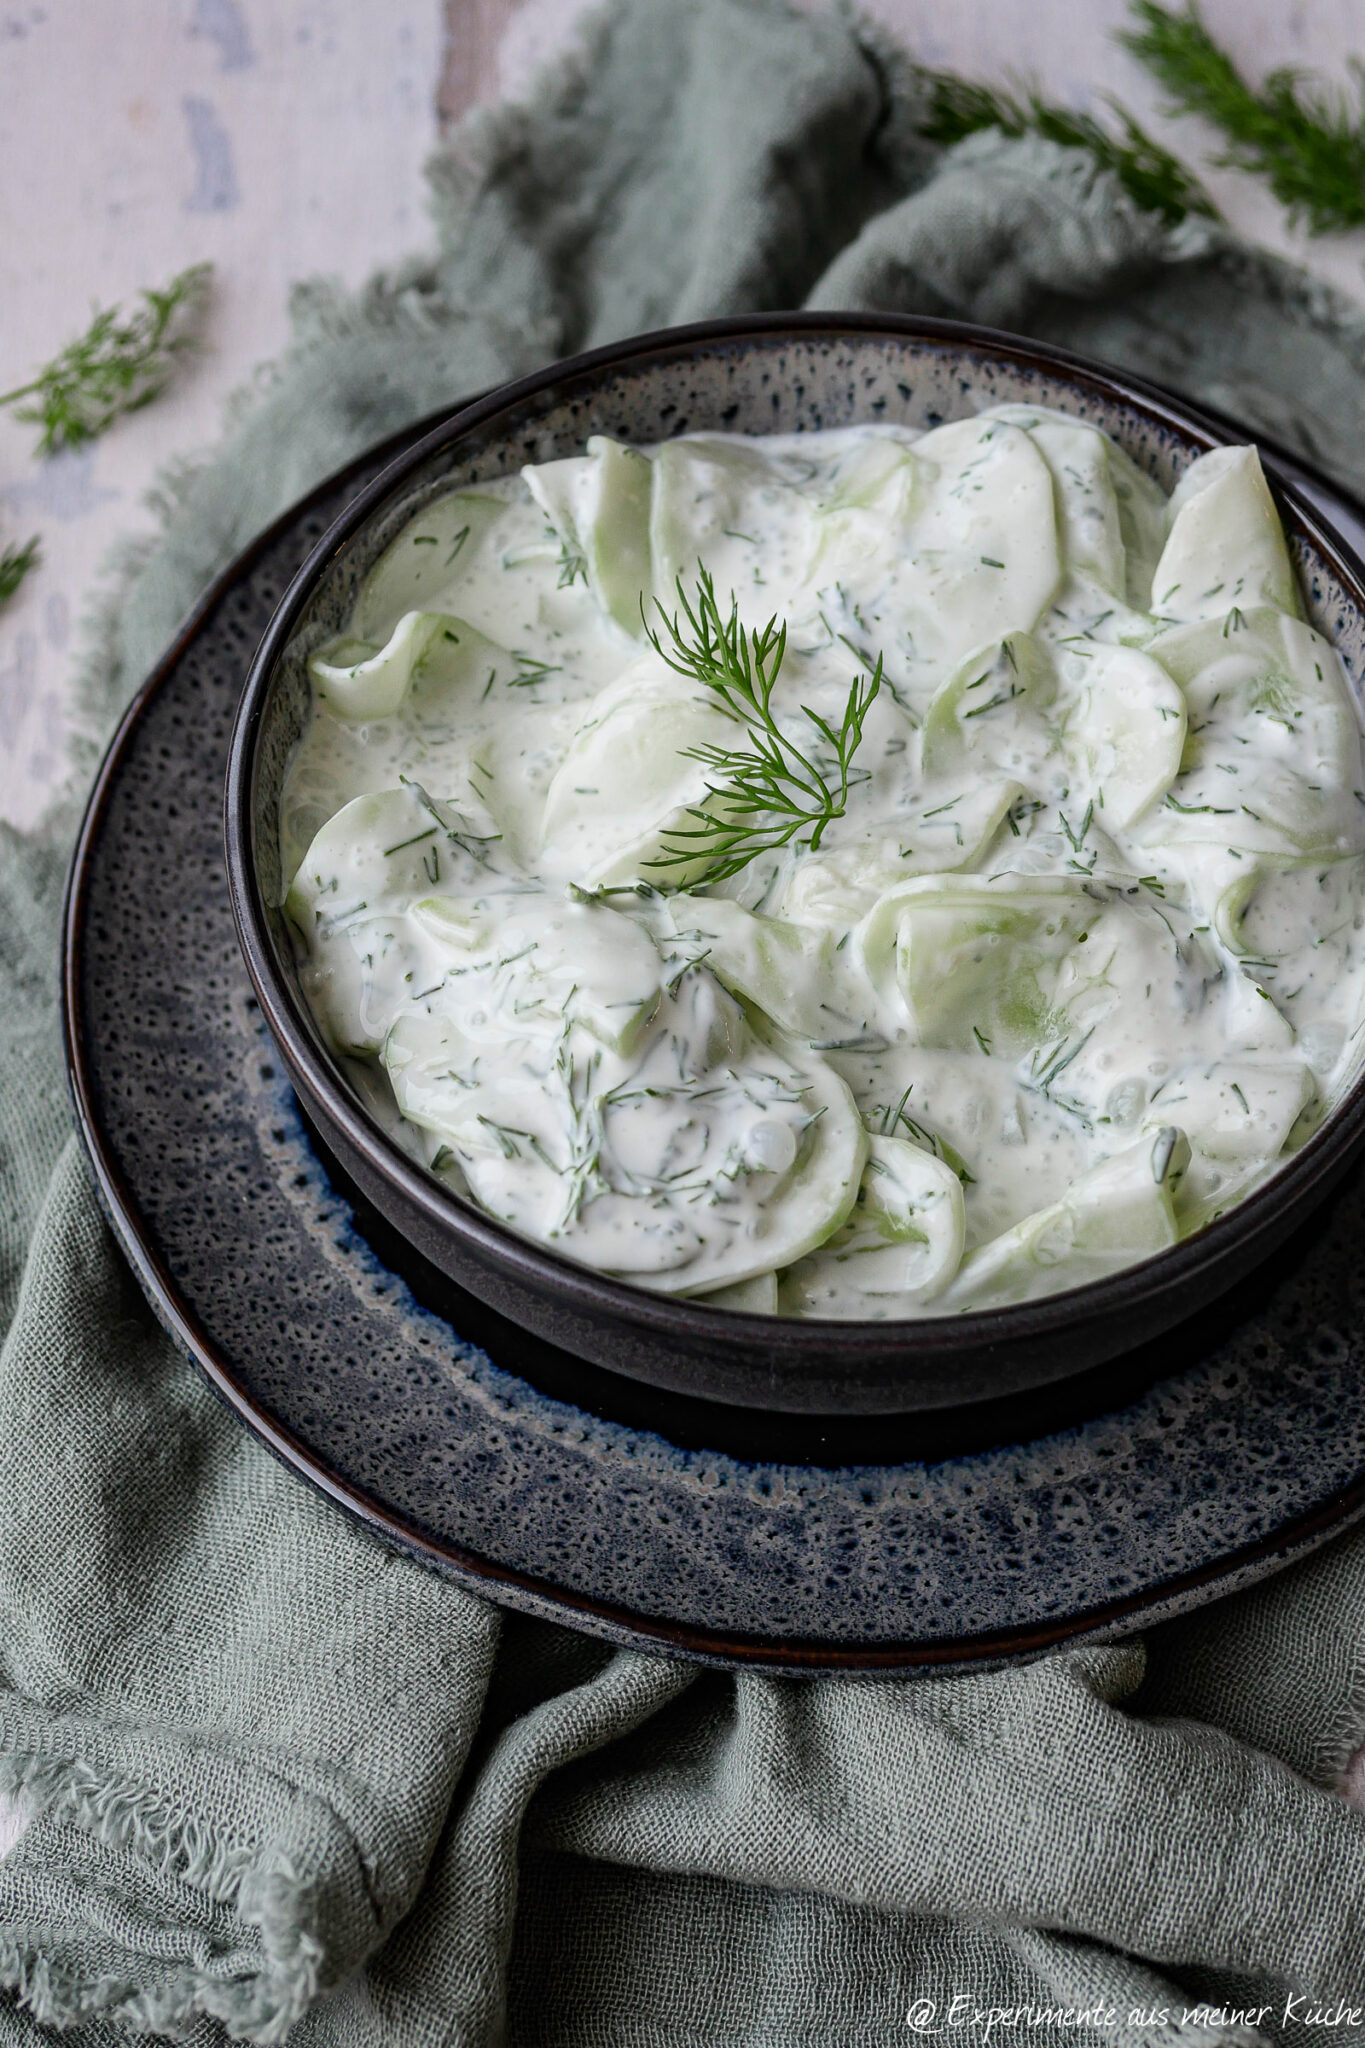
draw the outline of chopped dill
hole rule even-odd
[[[1165,806],[1181,814],[1190,815],[1205,813],[1216,815],[1233,815],[1233,807],[1218,807],[1210,804],[1190,805],[1181,802],[1168,792],[1163,799]]]
[[[566,540],[562,540],[558,560],[557,589],[570,588],[578,579],[586,585],[588,580],[586,556]]]
[[[1079,854],[1093,822],[1094,800],[1088,803],[1078,831],[1073,830],[1064,812],[1058,810],[1059,821],[1074,853]]]
[[[538,684],[548,676],[561,671],[562,664],[543,662],[525,653],[514,651],[513,656],[518,665],[519,674],[509,680],[512,687],[529,687]]]
[[[420,843],[434,837],[439,828],[434,825],[425,830],[390,847],[383,849],[382,857],[387,858],[399,851]]]
[[[899,1126],[903,1126],[914,1140],[948,1166],[964,1186],[975,1185],[976,1179],[959,1152],[939,1134],[910,1115],[906,1106],[914,1087],[912,1083],[907,1086],[895,1107],[886,1106],[880,1109],[879,1135],[893,1136]],[[870,1115],[877,1116],[879,1112],[873,1109]]]

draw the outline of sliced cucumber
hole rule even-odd
[[[1168,504],[1169,535],[1153,575],[1151,608],[1165,617],[1181,620],[1222,620],[1231,609],[1269,606],[1300,620],[1303,616],[1302,601],[1279,519],[1255,447],[1214,449],[1196,460],[1185,473]]]
[[[957,1173],[933,1154],[901,1139],[872,1135],[857,1201],[847,1223],[819,1248],[780,1276],[780,1297],[783,1313],[825,1317],[906,1314],[934,1298],[950,1283],[961,1261],[966,1234],[962,1185]]]
[[[650,550],[650,525],[653,467],[650,457],[600,434],[589,438],[586,455],[523,468],[522,477],[564,545],[561,580],[571,582],[580,569],[607,615],[626,633],[637,640],[645,630],[643,614],[654,590]]]
[[[1173,1245],[1180,1234],[1172,1199],[1190,1160],[1189,1144],[1178,1129],[1164,1126],[1082,1174],[1061,1199],[1035,1212],[965,1257],[956,1278],[940,1299],[943,1309],[986,1309],[1049,1295],[1110,1274]]]

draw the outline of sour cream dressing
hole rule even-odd
[[[596,436],[584,454],[430,502],[393,541],[362,589],[348,635],[313,653],[314,709],[285,781],[280,840],[309,1001],[334,1048],[395,1111],[433,1174],[517,1231],[645,1288],[801,1316],[914,1317],[1025,1300],[1113,1271],[1174,1243],[1240,1199],[1313,1129],[1357,1066],[1365,1007],[1365,786],[1360,725],[1337,653],[1309,624],[1255,450],[1222,449],[1193,463],[1170,500],[1101,431],[1059,412],[1007,405],[924,433],[878,426],[761,439],[694,434],[642,451]],[[717,689],[672,665],[665,624],[704,570],[749,632],[785,622],[787,641],[770,705],[779,730],[829,788],[850,688],[872,688],[841,812],[717,880],[696,831],[728,806],[718,758],[754,744]]]

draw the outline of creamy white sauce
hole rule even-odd
[[[1193,464],[1170,501],[1104,434],[1063,414],[1009,405],[923,434],[880,426],[766,439],[694,434],[642,452],[597,438],[583,455],[432,502],[394,541],[363,588],[349,636],[314,655],[315,706],[285,782],[280,835],[308,997],[333,1046],[399,1111],[433,1173],[519,1232],[635,1284],[754,1310],[865,1318],[948,1313],[1056,1292],[1161,1250],[1240,1199],[1315,1126],[1357,1067],[1365,1005],[1365,786],[1359,721],[1335,650],[1306,624],[1281,530],[1253,449],[1222,450]],[[779,733],[836,790],[835,736],[851,691],[880,671],[837,813],[719,879],[706,866],[705,815],[733,815],[714,756],[754,745],[717,690],[671,666],[665,625],[703,566],[748,630],[785,622],[788,640],[770,703]]]

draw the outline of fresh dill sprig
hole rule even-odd
[[[1269,72],[1258,87],[1249,84],[1210,33],[1195,4],[1180,13],[1149,0],[1134,0],[1133,11],[1138,26],[1121,33],[1119,39],[1165,88],[1173,114],[1196,114],[1212,122],[1229,139],[1227,151],[1212,161],[1264,176],[1276,197],[1315,235],[1365,225],[1365,69],[1358,60],[1350,64],[1360,98],[1359,109],[1323,91],[1292,66]]]
[[[140,304],[127,314],[118,306],[96,312],[88,329],[26,383],[0,396],[0,407],[14,407],[16,419],[41,427],[38,450],[42,455],[77,446],[102,434],[115,420],[151,402],[165,387],[182,356],[198,346],[199,328],[207,302],[212,265],[199,263],[180,273],[162,290],[143,290]]]
[[[657,604],[664,635],[646,624],[647,635],[660,657],[677,672],[703,685],[746,730],[746,745],[732,748],[711,744],[683,750],[712,772],[706,788],[717,808],[688,807],[693,828],[674,828],[667,836],[667,851],[647,866],[662,868],[704,864],[698,883],[716,883],[738,873],[755,858],[808,832],[811,851],[817,850],[826,827],[844,814],[866,715],[882,684],[882,659],[851,683],[838,730],[807,705],[800,708],[812,731],[814,746],[809,754],[783,732],[772,712],[772,698],[786,651],[787,627],[773,618],[760,630],[750,631],[739,622],[737,600],[732,593],[728,617],[720,611],[710,574],[701,566],[694,602],[677,578],[680,611],[671,617]]]
[[[1190,170],[1152,137],[1117,102],[1108,101],[1116,124],[1116,133],[1087,113],[1046,101],[1034,86],[1012,91],[971,81],[947,72],[916,66],[918,79],[928,96],[928,114],[918,125],[924,139],[948,146],[975,132],[994,127],[1015,138],[1034,132],[1061,146],[1086,150],[1100,167],[1113,172],[1138,206],[1158,213],[1172,226],[1192,213],[1216,219],[1218,209]]]
[[[35,535],[21,546],[13,544],[6,546],[0,556],[0,607],[6,605],[14,596],[29,572],[37,566],[41,559],[41,545],[39,537]]]

